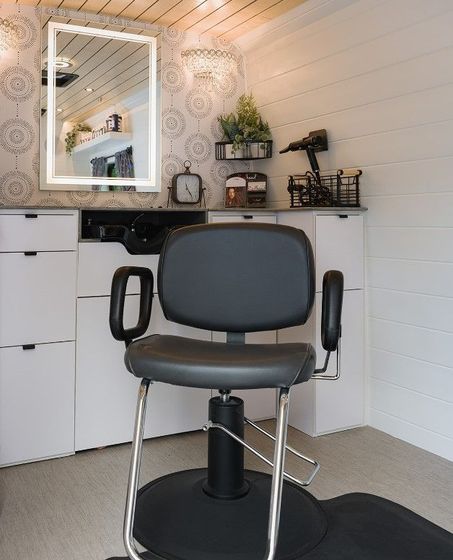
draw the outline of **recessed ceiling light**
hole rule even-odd
[[[90,92],[90,93],[94,91],[94,89],[90,87],[85,88],[85,91]]]
[[[59,112],[59,113],[63,111],[63,109],[61,108],[57,108],[57,112]]]
[[[54,64],[56,68],[69,68],[73,66],[73,64],[70,59],[60,57],[55,59],[55,63]]]

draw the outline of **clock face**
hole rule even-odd
[[[174,195],[177,202],[187,204],[195,204],[200,202],[201,188],[201,180],[199,176],[195,174],[190,174],[184,173],[178,175],[176,178],[176,182]]]

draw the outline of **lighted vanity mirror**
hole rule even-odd
[[[43,92],[41,103],[41,188],[46,189],[112,191],[123,190],[160,191],[158,167],[159,137],[157,131],[158,123],[157,54],[156,37],[113,30],[49,21],[42,52]]]

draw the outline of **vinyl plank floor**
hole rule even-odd
[[[0,560],[102,560],[110,556],[123,554],[121,537],[123,510],[130,449],[130,445],[124,445],[80,453],[74,456],[7,468],[0,471]],[[317,458],[321,464],[321,470],[309,490],[318,498],[323,499],[354,491],[370,492],[396,501],[453,532],[453,463],[445,460],[371,428],[365,427],[313,439],[291,428],[288,441],[307,455]],[[206,433],[196,432],[151,440],[145,442],[142,471],[143,483],[172,471],[206,466]],[[247,427],[247,438],[271,456],[273,444]],[[290,456],[287,461],[287,468],[301,477],[307,474],[307,469]],[[247,453],[247,467],[261,471],[264,465]],[[273,429],[273,421],[262,423],[266,428]]]

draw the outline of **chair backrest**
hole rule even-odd
[[[310,315],[314,301],[315,287],[315,275],[313,254],[311,244],[303,231],[287,226],[259,224],[223,223],[184,227],[171,233],[162,247],[159,264],[158,281],[159,298],[165,317],[173,322],[209,330],[240,333],[270,330],[304,324]]]

